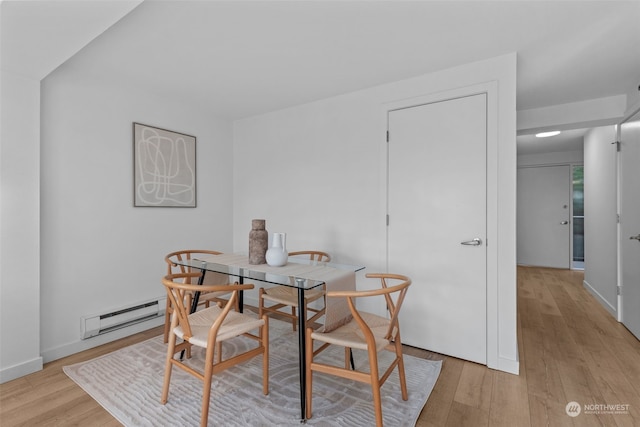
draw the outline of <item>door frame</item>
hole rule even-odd
[[[500,238],[498,224],[499,202],[498,198],[499,152],[498,102],[500,95],[497,81],[490,81],[484,83],[453,89],[431,94],[385,103],[383,108],[385,131],[388,127],[388,115],[391,111],[480,94],[487,94],[487,173],[486,181],[487,195],[487,235],[486,248],[487,252],[486,279],[487,286],[486,293],[486,307],[487,367],[518,374],[519,370],[517,355],[512,359],[501,354],[500,341],[500,318],[499,314],[500,300],[499,284],[509,278],[500,278],[501,269],[499,264],[498,251],[500,244]],[[385,173],[386,205],[385,212],[389,212],[388,143],[384,150]],[[502,226],[512,227],[514,239],[513,245],[513,270],[515,274],[515,205],[513,224],[503,224]],[[516,166],[512,171],[512,189],[515,203]],[[386,267],[388,271],[389,250],[387,233],[386,262]],[[515,288],[512,296],[516,297]],[[515,144],[515,134],[512,142]]]
[[[618,290],[622,289],[622,238],[623,240],[621,225],[620,221],[618,219],[617,226],[617,252],[616,256],[617,268],[617,281],[616,285]],[[625,112],[624,116],[616,125],[616,142],[613,143],[621,144],[621,129],[623,124],[631,120],[636,114],[640,113],[640,101]],[[616,159],[616,188],[617,210],[618,218],[620,217],[621,207],[621,161],[622,163],[621,152],[618,148]],[[623,323],[623,292],[618,292],[617,299],[617,318],[618,322]]]

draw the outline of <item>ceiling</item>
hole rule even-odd
[[[523,110],[629,93],[640,85],[640,1],[264,1],[147,1],[113,1],[91,1],[102,9],[79,7],[82,1],[8,2],[2,3],[31,3],[32,15],[38,9],[37,4],[57,7],[65,13],[41,13],[34,19],[10,20],[15,36],[8,41],[3,29],[3,65],[27,63],[31,52],[45,49],[48,45],[21,41],[73,32],[86,23],[86,16],[94,20],[112,11],[124,17],[92,41],[62,66],[80,69],[98,79],[126,83],[200,105],[223,118],[237,119],[330,97],[517,51],[517,109]]]
[[[579,129],[565,130],[560,134],[555,136],[543,138],[538,138],[533,135],[521,135],[517,137],[517,147],[518,155],[524,155],[553,152],[576,151],[583,151],[583,143],[584,137],[588,129],[583,128]]]
[[[140,4],[142,0],[92,1],[81,0],[14,1],[0,0],[0,55],[2,69],[37,80],[41,80],[57,67],[74,55],[91,41]]]

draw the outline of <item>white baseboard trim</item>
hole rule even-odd
[[[164,316],[162,316],[139,323],[104,334],[70,343],[54,348],[43,350],[42,355],[44,363],[46,363],[95,347],[126,337],[164,324]],[[251,296],[247,297],[245,292],[244,304],[258,306],[258,299]]]
[[[43,357],[38,357],[33,359],[16,365],[1,369],[0,372],[0,384],[10,381],[35,372],[39,371],[43,369]]]
[[[55,348],[44,350],[42,353],[42,357],[45,363],[55,360],[95,347],[126,337],[164,324],[164,316],[161,316],[104,334],[82,340],[78,337],[78,341],[66,344]]]
[[[519,361],[517,360],[503,358],[499,357],[497,361],[497,366],[493,367],[491,366],[487,366],[493,369],[516,375],[519,375]]]
[[[600,293],[585,280],[583,280],[583,285],[588,292],[595,297],[598,302],[613,316],[617,319],[617,307],[615,307],[604,298],[602,297]]]

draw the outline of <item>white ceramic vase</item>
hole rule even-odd
[[[266,255],[266,261],[268,265],[273,266],[283,266],[287,264],[288,254],[286,247],[286,233],[274,233],[273,235],[271,247],[267,250]]]

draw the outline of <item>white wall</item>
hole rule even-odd
[[[636,108],[640,103],[640,80],[637,85],[630,89],[630,90],[627,94],[627,107],[625,113],[625,118],[628,113]]]
[[[234,127],[234,251],[247,251],[248,235],[252,218],[265,218],[268,232],[287,232],[288,250],[317,249],[331,253],[335,262],[365,265],[367,272],[386,271],[386,113],[388,105],[411,98],[498,80],[499,98],[498,104],[490,107],[490,114],[497,114],[498,152],[489,157],[489,192],[496,204],[489,204],[489,228],[497,237],[495,241],[496,264],[488,267],[495,276],[490,284],[496,287],[496,293],[489,295],[489,366],[517,373],[515,245],[515,182],[516,160],[515,133],[515,54],[497,58],[271,113],[237,121]],[[358,286],[363,286],[359,275]]]
[[[517,125],[518,135],[533,134],[546,130],[561,130],[593,127],[617,123],[624,115],[627,104],[627,95],[621,94],[612,96],[538,108],[518,111]]]
[[[527,166],[557,165],[568,164],[582,164],[584,157],[584,151],[566,151],[564,152],[553,152],[522,155],[517,155],[517,161],[518,167]]]
[[[42,369],[42,359],[40,353],[40,265],[39,261],[40,241],[39,195],[40,183],[40,142],[39,138],[40,102],[40,82],[27,77],[2,70],[0,78],[1,91],[0,104],[1,111],[0,154],[0,315],[0,383]]]
[[[584,181],[585,237],[585,274],[584,283],[586,287],[612,314],[617,315],[617,235],[616,146],[611,143],[616,140],[615,126],[606,126],[592,129],[585,135],[584,154]]]
[[[98,34],[138,4],[139,0],[114,4],[88,5],[83,2],[59,2],[54,6],[41,4],[36,7],[27,7],[24,2],[2,2],[0,10],[2,49],[1,55],[0,100],[2,130],[0,148],[2,190],[0,196],[0,383],[42,369],[42,359],[40,352],[40,80]],[[56,14],[63,8],[66,13]]]
[[[73,58],[42,81],[42,107],[41,270],[41,351],[45,362],[118,337],[123,331],[80,342],[80,316],[98,313],[164,295],[160,279],[167,269],[162,256],[173,250],[198,247],[229,251],[232,246],[232,128],[229,122],[217,119],[198,106],[138,91],[126,82],[92,81],[88,70],[75,66]],[[133,208],[133,160],[132,125],[134,121],[197,136],[197,208]]]

